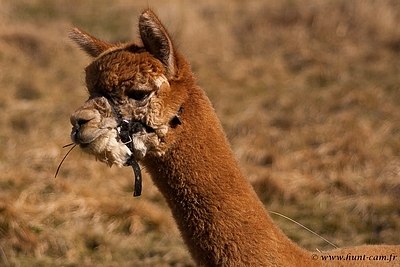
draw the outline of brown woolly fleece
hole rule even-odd
[[[309,252],[294,244],[273,222],[249,183],[243,176],[234,157],[220,123],[205,92],[197,86],[188,62],[176,51],[166,30],[154,13],[146,9],[139,18],[139,31],[143,45],[127,44],[113,45],[99,40],[75,28],[70,35],[94,60],[86,69],[86,78],[90,99],[70,117],[73,125],[72,140],[84,149],[106,163],[122,165],[132,156],[146,167],[156,185],[166,199],[192,257],[198,266],[385,266],[400,266],[400,246],[364,246],[340,249],[327,252]],[[117,105],[120,113],[125,119],[137,121],[146,126],[132,134],[133,151],[129,151],[119,139],[119,130],[109,98]]]

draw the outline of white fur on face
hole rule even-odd
[[[72,140],[82,148],[84,152],[94,155],[98,160],[107,164],[110,166],[114,164],[121,167],[125,164],[132,154],[128,147],[120,141],[119,135],[117,129],[117,123],[115,118],[109,116],[107,110],[111,109],[108,102],[104,97],[89,99],[86,103],[71,116],[71,121],[73,128],[71,135]],[[85,123],[79,123],[79,121],[88,121]]]
[[[113,163],[119,167],[125,166],[124,165],[128,160],[132,154],[129,148],[124,144],[119,141],[118,134],[116,129],[110,129],[108,132],[98,137],[92,142],[82,148],[84,151],[95,156],[97,160],[105,163],[112,167]]]

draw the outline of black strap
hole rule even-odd
[[[174,126],[183,124],[182,123],[182,122],[180,118],[181,112],[182,114],[183,106],[180,106],[180,107],[176,115],[172,118],[171,123]]]

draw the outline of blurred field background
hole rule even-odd
[[[64,163],[58,176],[54,179],[55,170],[67,150],[61,147],[70,142],[69,115],[86,100],[83,69],[90,59],[67,39],[68,28],[77,26],[102,39],[113,42],[137,39],[137,17],[144,8],[152,7],[172,33],[176,43],[191,63],[199,83],[209,96],[220,118],[242,169],[269,210],[279,212],[305,225],[340,247],[364,244],[400,244],[400,2],[396,0],[328,0],[210,1],[178,0],[172,1],[80,0],[0,0],[0,266],[194,266],[179,235],[165,202],[149,178],[145,176],[143,196],[132,198],[133,173],[130,168],[109,168],[75,149]],[[307,249],[331,250],[330,245],[291,222],[271,214],[276,223],[293,240]]]

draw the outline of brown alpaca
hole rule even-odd
[[[95,60],[86,68],[86,82],[90,98],[71,116],[72,130],[71,139],[84,150],[107,164],[122,166],[130,161],[139,161],[144,166],[167,201],[184,240],[197,266],[387,266],[400,266],[400,246],[363,246],[326,252],[307,252],[290,241],[273,222],[247,180],[243,176],[232,153],[220,123],[204,91],[197,86],[188,63],[174,47],[166,30],[153,12],[146,9],[139,18],[139,30],[143,46],[132,43],[114,45],[101,41],[78,29],[72,29],[70,37]],[[122,127],[130,128],[127,140],[121,137]]]

